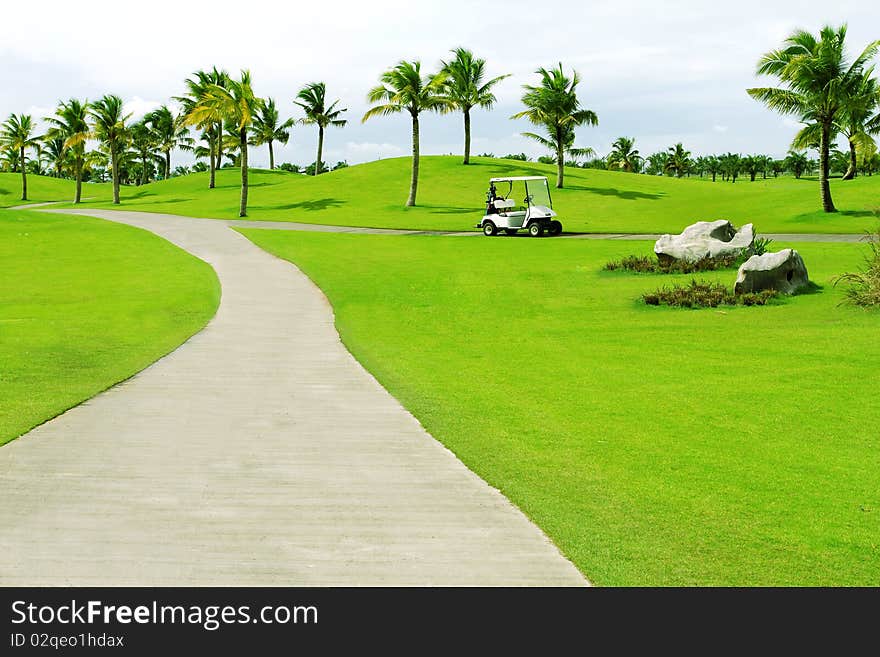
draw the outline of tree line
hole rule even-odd
[[[563,188],[565,167],[587,157],[586,166],[679,176],[705,175],[735,182],[744,171],[752,178],[789,171],[798,177],[814,169],[803,151],[814,147],[819,153],[818,166],[822,205],[827,212],[835,211],[828,183],[830,172],[847,159],[843,179],[853,179],[860,170],[871,175],[877,168],[877,148],[873,137],[880,132],[880,87],[869,64],[880,47],[880,40],[870,44],[854,59],[849,61],[845,47],[846,27],[824,27],[817,36],[801,30],[792,34],[781,47],[762,56],[756,72],[777,77],[782,86],[747,89],[749,95],[783,114],[797,116],[804,126],[795,138],[788,157],[779,161],[760,155],[728,154],[693,158],[681,143],[642,159],[630,137],[619,137],[607,158],[596,158],[593,149],[575,146],[577,127],[598,125],[598,114],[582,106],[576,90],[581,80],[576,70],[567,75],[561,63],[553,69],[538,68],[539,84],[523,86],[523,109],[510,118],[529,120],[539,131],[521,133],[545,147],[552,154],[541,158],[557,166],[556,187]],[[6,167],[22,173],[22,200],[27,200],[28,151],[37,152],[29,170],[41,172],[44,163],[54,175],[71,177],[76,180],[75,203],[80,203],[84,172],[97,170],[113,181],[113,203],[119,203],[119,187],[124,182],[143,184],[158,177],[169,178],[173,173],[171,157],[174,150],[192,151],[199,160],[194,170],[209,170],[209,189],[215,186],[215,171],[223,166],[223,157],[241,170],[240,217],[248,214],[248,146],[267,146],[271,169],[275,169],[274,144],[287,144],[295,123],[318,126],[317,156],[307,172],[317,175],[329,169],[321,160],[326,128],[346,125],[338,100],[328,104],[324,82],[313,82],[300,89],[293,102],[304,112],[304,118],[282,120],[275,99],[256,96],[249,71],[243,70],[237,78],[216,68],[197,72],[185,81],[186,93],[173,99],[183,108],[177,115],[166,104],[132,124],[119,97],[111,94],[91,103],[74,98],[60,103],[54,115],[46,118],[51,128],[43,135],[36,135],[32,116],[12,114],[0,128],[0,150]],[[412,131],[411,181],[406,206],[415,205],[418,191],[421,130],[420,117],[423,112],[462,112],[464,127],[463,165],[470,163],[471,113],[476,108],[490,109],[497,101],[492,88],[509,75],[486,79],[485,61],[462,47],[434,73],[422,73],[421,61],[403,61],[384,72],[366,96],[371,105],[361,122],[382,116],[409,113]],[[848,158],[833,150],[832,143],[843,135],[849,146]],[[86,151],[89,141],[98,141],[97,150]]]

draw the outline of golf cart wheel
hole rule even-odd
[[[497,228],[495,224],[491,221],[485,221],[482,228],[484,235],[489,236],[493,236],[497,234]]]
[[[506,234],[509,236],[513,236],[517,234],[518,233],[518,229],[512,228],[507,228],[505,229],[504,229]]]
[[[561,234],[562,230],[562,223],[556,220],[550,222],[549,230],[549,234],[555,236]]]
[[[544,230],[543,226],[540,222],[535,222],[531,223],[528,227],[528,229],[530,236],[535,237],[539,237],[543,234]]]

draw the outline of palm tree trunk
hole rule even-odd
[[[171,169],[171,153],[170,149],[165,152],[165,178],[167,181],[170,177]]]
[[[564,160],[563,143],[561,131],[557,128],[556,132],[557,156],[557,177],[556,188],[559,189],[563,188],[564,180]]]
[[[850,180],[856,177],[857,173],[857,159],[856,146],[852,138],[848,139],[850,151],[850,160],[849,167],[846,173],[843,175],[842,180]]]
[[[269,140],[268,144],[269,150],[270,170],[274,170],[275,166],[274,165],[274,157],[273,144],[273,140]]]
[[[78,157],[75,162],[75,179],[76,183],[75,190],[75,195],[74,204],[78,204],[81,202],[82,180],[82,166],[83,166],[81,158]]]
[[[140,184],[145,185],[147,181],[147,159],[144,154],[142,157],[142,167],[141,180]]]
[[[315,176],[319,175],[321,167],[323,146],[324,136],[324,127],[319,124],[319,131],[317,153],[317,157],[316,161],[314,174]]]
[[[222,158],[223,154],[222,147],[223,127],[222,122],[217,124],[217,161],[216,168],[221,170],[222,166]]]
[[[470,161],[471,131],[471,120],[468,108],[463,109],[464,117],[464,132],[465,136],[464,147],[464,157],[463,164],[468,165]]]
[[[111,167],[113,182],[113,204],[120,204],[120,184],[118,170],[118,157],[115,148],[111,148]]]
[[[239,217],[247,217],[248,185],[248,157],[247,134],[247,130],[243,127],[240,131],[241,169],[241,196]]]
[[[419,172],[420,147],[419,134],[419,121],[417,113],[412,113],[412,162],[411,185],[408,199],[406,203],[407,207],[415,206],[417,192]]]
[[[217,160],[217,164],[215,164],[215,153],[219,153],[219,138],[213,140],[217,143],[209,143],[210,151],[210,158],[209,189],[214,189],[215,187],[216,169],[219,163],[219,159]]]
[[[830,122],[822,124],[820,143],[820,158],[819,173],[821,200],[824,212],[829,213],[836,212],[831,195],[829,180],[829,160],[830,138],[831,127]]]
[[[25,151],[24,147],[20,147],[20,158],[22,169],[22,194],[21,201],[27,201],[27,183],[26,166]]]

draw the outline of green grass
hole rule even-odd
[[[833,276],[858,266],[864,247],[840,244],[796,244],[821,291],[761,307],[690,310],[647,307],[638,296],[664,282],[686,282],[690,276],[662,276],[600,271],[604,263],[631,253],[650,253],[651,243],[291,233],[287,231],[244,230],[256,244],[299,265],[330,298],[347,348],[442,442],[534,519],[591,580],[601,585],[847,585],[880,583],[880,462],[877,343],[880,314],[839,305],[844,292],[829,285]],[[735,271],[701,273],[702,277],[732,285]]]
[[[554,203],[567,231],[660,233],[677,231],[698,220],[730,219],[737,224],[753,222],[759,232],[798,232],[859,233],[874,226],[874,212],[880,205],[880,176],[860,177],[852,181],[832,180],[833,194],[840,212],[829,216],[820,211],[818,183],[813,179],[778,178],[751,182],[746,177],[734,184],[694,179],[674,179],[605,171],[568,169],[565,189],[553,192]],[[249,211],[250,219],[361,226],[447,230],[470,230],[481,217],[489,178],[510,175],[547,175],[553,185],[555,174],[554,166],[477,157],[473,166],[462,166],[458,157],[423,157],[417,208],[404,208],[409,181],[409,158],[397,158],[355,166],[315,178],[281,172],[253,171]],[[128,209],[217,218],[237,219],[239,192],[239,171],[230,169],[219,172],[217,190],[207,190],[208,174],[197,174],[122,190],[122,203]],[[83,195],[99,197],[89,205],[111,208],[109,186],[94,185],[85,190]]]
[[[143,230],[90,218],[58,216],[35,212],[0,210],[0,260],[3,264],[3,279],[0,288],[0,445],[146,367],[203,327],[215,312],[219,302],[219,283],[212,268],[171,244]]]
[[[71,201],[74,197],[75,186],[73,181],[29,174],[28,179],[28,202],[21,201],[21,175],[17,173],[0,173],[0,208],[7,208],[30,203],[36,203],[62,201]],[[99,198],[109,195],[109,185],[90,184],[84,183],[83,190],[83,197],[95,196]]]

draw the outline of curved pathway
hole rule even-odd
[[[102,210],[78,212],[151,230],[213,265],[223,287],[218,313],[203,331],[144,371],[0,448],[0,585],[583,585],[587,582],[535,525],[438,442],[347,353],[335,330],[332,309],[320,291],[295,267],[268,254],[218,220]]]

